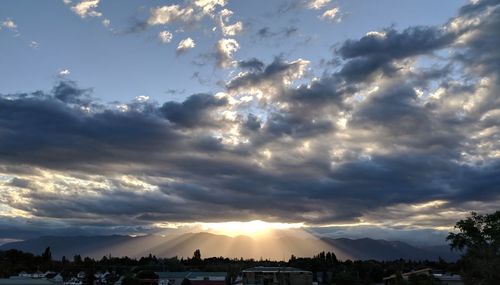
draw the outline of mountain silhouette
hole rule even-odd
[[[399,241],[378,240],[367,238],[358,239],[338,238],[303,238],[291,236],[253,238],[248,236],[239,236],[233,237],[203,232],[164,236],[157,235],[135,236],[137,237],[119,235],[103,236],[45,236],[28,240],[8,243],[0,246],[0,250],[16,249],[37,254],[41,254],[47,246],[51,247],[52,254],[56,259],[65,256],[71,258],[76,254],[98,258],[106,255],[119,256],[140,257],[149,255],[150,253],[159,257],[191,257],[195,249],[200,249],[203,257],[223,256],[233,258],[245,258],[283,260],[287,260],[292,254],[298,257],[310,257],[322,251],[333,251],[338,259],[365,260],[371,259],[380,260],[410,259],[415,260],[436,260],[440,257],[446,260],[452,261],[458,259],[458,254],[449,250],[448,246],[418,247]]]

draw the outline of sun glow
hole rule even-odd
[[[247,235],[245,236],[255,237],[264,235],[269,234],[277,230],[282,230],[299,229],[304,227],[304,223],[289,223],[267,222],[262,221],[258,220],[243,222],[236,222],[204,223],[199,223],[203,231],[230,236]]]

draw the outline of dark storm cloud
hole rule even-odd
[[[391,86],[382,92],[378,92],[365,101],[355,114],[352,124],[366,124],[370,126],[381,126],[389,128],[393,131],[395,126],[399,126],[401,131],[407,130],[413,133],[420,127],[430,127],[428,114],[424,108],[418,105],[417,100],[417,94],[411,86],[399,85]]]
[[[125,112],[110,109],[104,105],[92,107],[98,111],[84,111],[79,104],[87,100],[89,90],[78,89],[73,82],[61,82],[53,89],[52,94],[42,94],[38,92],[28,95],[7,95],[0,98],[1,117],[3,138],[0,143],[0,161],[7,163],[23,163],[63,169],[68,165],[79,167],[93,166],[99,168],[98,164],[115,163],[123,161],[145,162],[157,152],[181,146],[183,142],[183,136],[178,132],[179,128],[211,125],[215,123],[208,115],[209,110],[225,104],[225,100],[216,98],[208,94],[200,94],[192,95],[182,103],[168,102],[159,107],[145,103],[133,103],[128,106],[129,110]]]
[[[90,103],[92,99],[90,97],[91,89],[80,89],[77,87],[75,82],[71,81],[60,81],[58,85],[56,85],[52,91],[54,97],[65,103],[72,103],[81,105]]]
[[[246,119],[244,123],[244,126],[246,129],[254,131],[260,129],[262,125],[262,123],[259,119],[258,117],[257,117],[253,114],[249,114]]]
[[[499,4],[499,0],[482,0],[480,1],[475,1],[470,3],[463,6],[459,9],[459,15],[462,16],[468,16],[472,14],[475,14],[479,12],[482,12],[486,9]]]
[[[242,69],[247,69],[253,71],[262,71],[264,67],[265,64],[261,61],[255,58],[251,58],[253,59],[239,61],[238,63],[238,67]]]
[[[91,225],[87,222],[80,224],[76,220],[72,226],[58,225],[58,223],[45,219],[10,218],[3,218],[0,222],[0,231],[2,234],[3,239],[21,239],[21,240],[40,237],[41,236],[56,236],[103,235],[120,235],[154,233],[158,230],[156,230],[147,225],[122,226],[120,225],[103,223]]]
[[[287,104],[288,108],[286,112],[269,112],[266,122],[259,122],[258,129],[255,124],[256,117],[248,117],[243,126],[247,129],[255,131],[260,129],[260,133],[253,137],[254,143],[266,141],[274,137],[286,136],[296,138],[305,138],[332,132],[336,128],[330,120],[325,118],[325,111],[331,116],[336,116],[341,108],[347,108],[343,102],[345,94],[352,93],[355,89],[342,83],[335,75],[326,75],[322,78],[305,85],[300,85],[296,88],[289,88],[282,86],[283,78],[292,77],[300,72],[302,62],[285,62],[278,58],[268,65],[258,69],[252,69],[230,81],[228,85],[228,89],[243,89],[254,86],[272,84],[274,88],[281,89],[273,98],[276,102]],[[254,128],[249,128],[249,123],[253,124]]]
[[[393,66],[393,61],[424,54],[428,54],[448,46],[456,38],[456,34],[445,31],[442,27],[410,27],[401,32],[389,28],[381,33],[372,33],[365,36],[358,40],[349,40],[343,43],[337,51],[340,56],[347,61],[340,70],[340,75],[350,81],[361,81],[376,71],[380,70],[389,75],[396,71],[397,67]]]
[[[318,122],[311,120],[306,117],[298,115],[297,116],[291,115],[272,114],[270,115],[265,128],[268,132],[274,135],[286,135],[298,138],[299,137],[311,137],[315,134],[323,134],[329,132],[333,129],[333,124],[329,121],[318,121]]]
[[[263,69],[254,69],[246,73],[241,76],[235,78],[228,82],[227,87],[229,89],[235,89],[247,87],[257,85],[268,82],[277,81],[275,84],[278,85],[288,73],[295,73],[300,67],[301,63],[297,61],[293,62],[286,62],[280,58],[276,58],[272,63],[268,65]],[[257,63],[253,63],[254,65]]]
[[[464,51],[457,54],[457,59],[466,63],[466,67],[473,68],[479,68],[482,72],[498,74],[500,67],[500,51],[496,47],[500,44],[500,40],[497,35],[500,27],[500,1],[481,1],[474,5],[472,4],[464,7],[461,11],[465,19],[472,19],[478,16],[477,14],[484,13],[488,14],[478,25],[475,30],[471,32],[470,37],[465,47],[464,45]]]
[[[209,117],[210,112],[214,109],[223,106],[228,102],[224,99],[218,99],[209,94],[196,94],[190,96],[184,101],[182,103],[172,102],[167,102],[160,108],[160,112],[171,122],[184,127],[204,126],[213,124],[213,121]]]
[[[316,107],[323,105],[338,106],[340,107],[345,94],[352,94],[357,91],[354,87],[342,84],[338,78],[334,75],[332,76],[325,76],[319,80],[315,81],[308,85],[302,85],[295,89],[288,90],[284,95],[291,103],[308,105],[310,107]]]

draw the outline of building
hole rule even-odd
[[[155,272],[159,277],[158,285],[180,285],[184,279],[190,280],[192,285],[225,285],[225,282],[227,274],[226,272],[187,272]]]
[[[260,266],[247,269],[242,271],[243,277],[242,281],[244,285],[311,285],[313,279],[312,272],[290,267],[264,267]]]
[[[402,278],[404,280],[408,280],[409,277],[413,275],[423,275],[430,276],[432,275],[432,271],[431,268],[423,268],[425,269],[416,270],[401,274],[401,276],[399,277],[398,276],[397,274],[393,274],[387,277],[383,278],[384,284],[388,285],[393,284],[395,284],[398,280],[399,279],[397,278]]]
[[[45,273],[38,271],[30,273],[28,273],[24,271],[23,271],[18,274],[18,277],[23,278],[45,278]],[[48,271],[47,273],[49,273]]]
[[[191,282],[192,285],[225,285],[226,283],[226,279],[227,273],[225,272],[190,272],[188,276],[187,277]]]
[[[454,275],[438,273],[433,273],[432,268],[423,268],[425,269],[416,270],[401,274],[401,279],[407,280],[413,275],[422,275],[431,276],[435,278],[440,280],[443,284],[448,285],[464,285],[460,275]],[[385,284],[389,285],[391,284],[395,284],[398,278],[397,274],[393,274],[393,275],[383,278]]]
[[[49,280],[41,278],[1,278],[0,281],[0,285],[62,285],[62,282],[56,282]]]
[[[460,275],[454,274],[433,274],[434,277],[438,279],[445,285],[462,285],[464,284]]]
[[[77,278],[74,277],[69,280],[70,281],[64,282],[64,285],[83,285],[83,281]]]
[[[158,284],[161,285],[180,285],[184,279],[190,273],[188,272],[154,272],[159,276],[159,280]]]

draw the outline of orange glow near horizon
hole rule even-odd
[[[230,236],[232,237],[242,235],[253,237],[259,237],[270,233],[276,230],[282,230],[299,229],[304,227],[304,223],[289,223],[267,222],[259,220],[252,220],[254,221],[242,222],[233,221],[229,222],[207,223],[199,223],[203,231]]]
[[[308,230],[309,226],[304,223],[291,223],[267,222],[260,220],[251,221],[207,222],[177,223],[170,223],[156,224],[156,226],[165,228],[165,234],[147,235],[130,240],[112,248],[105,248],[110,252],[120,252],[120,254],[139,258],[153,252],[158,256],[170,257],[174,256],[183,257],[191,257],[197,248],[201,251],[203,257],[215,257],[222,256],[232,258],[246,258],[280,260],[287,260],[292,254],[301,257],[309,257],[323,251],[334,251],[339,259],[347,259],[351,257],[341,249],[337,248],[323,241]],[[94,256],[102,256],[102,252],[96,252]],[[202,233],[209,233],[213,235],[207,235]]]

